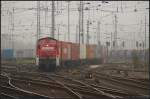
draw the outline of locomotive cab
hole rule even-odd
[[[43,38],[38,40],[37,45],[37,56],[38,58],[36,62],[39,66],[39,69],[42,69],[46,71],[51,71],[55,70],[56,66],[60,65],[59,64],[58,50],[57,41],[58,40],[49,37],[45,38]]]

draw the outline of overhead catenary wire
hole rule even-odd
[[[103,7],[99,7],[98,10],[96,5],[94,8],[94,3],[91,2],[91,4],[89,8],[90,8],[89,10],[90,12],[97,11],[99,11],[96,13],[101,13],[102,11],[104,16],[100,16],[101,21],[102,21],[101,25],[105,25],[105,21],[110,17],[108,16],[112,16],[114,12],[115,13],[116,13],[115,11],[117,10],[109,9],[110,8],[111,4],[113,9],[114,7],[115,9],[115,6],[113,7],[114,4],[110,2],[107,4],[98,3]],[[135,12],[134,11],[134,6],[132,5],[133,6],[127,5],[126,9],[125,6],[124,8],[125,4],[123,2],[122,7],[121,9],[120,6],[117,8],[119,8],[119,12],[117,13],[120,13],[122,8],[123,9],[124,13],[128,13],[128,11],[131,11],[131,13],[138,13],[140,11],[141,11],[143,14],[145,10],[144,9],[144,5],[143,7],[144,2],[142,3],[143,2],[139,3],[139,6],[136,6],[137,9],[140,9]],[[57,9],[55,9],[55,17],[56,16],[61,15],[59,16],[63,16],[67,15],[67,5],[64,5],[65,3],[61,1],[60,3],[61,7],[60,8],[57,4]],[[19,8],[15,7],[14,6],[15,12],[14,14],[18,14],[16,15],[19,16],[19,14],[25,14],[21,12],[25,11],[25,12],[27,11],[34,11],[38,9],[35,7],[24,8],[26,7]],[[123,32],[127,32],[126,29],[128,28],[132,28],[132,27],[136,29],[137,30],[139,26],[139,24],[131,25],[133,24],[124,24],[118,23],[118,31],[120,26],[121,27],[122,27],[126,30]],[[20,26],[15,25],[14,28],[15,26],[15,31],[22,30],[20,29],[25,30],[27,30],[28,27],[30,31],[30,27],[31,26],[26,26],[18,25]],[[70,13],[77,13],[74,11],[78,11],[77,7],[70,6]],[[51,3],[48,7],[47,12],[48,13],[52,11],[51,6],[52,5]],[[44,27],[47,28],[51,29],[52,27],[48,25],[50,25],[52,24],[48,24],[48,20],[47,22],[47,26]],[[41,13],[45,11],[45,7],[41,7],[41,9],[40,7]],[[93,23],[90,28],[92,32],[93,30],[94,32],[94,28],[92,31],[92,27],[94,27],[95,23]],[[45,32],[43,28],[43,26],[41,23],[42,32]],[[58,13],[58,15],[56,12],[58,11],[62,11],[62,13]],[[92,20],[97,21],[97,19],[95,18]],[[73,27],[72,25],[72,29],[76,26],[75,24]],[[33,23],[33,26],[31,28],[34,28],[35,27]],[[85,20],[86,20],[86,15],[84,16]],[[87,21],[82,22],[85,24],[86,22]],[[149,26],[147,22],[146,26]],[[57,25],[55,29],[59,29],[57,27]],[[142,24],[142,28],[144,25],[145,24]],[[108,24],[109,25],[112,25],[110,24],[109,23],[108,21]],[[133,30],[134,29],[130,30],[129,31],[129,32]],[[109,8],[107,10],[106,6],[107,7]],[[137,4],[136,2],[135,5],[138,5]],[[103,30],[102,28],[102,32],[103,34]],[[70,27],[72,24],[71,22]],[[64,32],[63,28],[62,31]],[[142,5],[141,7],[140,5],[142,4]],[[84,11],[86,10],[84,9],[83,9]],[[46,16],[49,17],[49,16],[50,15]],[[68,28],[66,27],[65,27],[66,29]],[[85,26],[84,29],[86,28]],[[28,13],[30,12],[26,12]],[[112,31],[111,29],[110,31]],[[61,8],[62,7],[64,8]]]
[[[54,38],[55,38],[55,15],[54,17],[55,13],[55,1],[52,1],[52,15],[51,19],[52,25],[51,37]]]

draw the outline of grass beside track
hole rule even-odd
[[[7,65],[18,65],[31,64],[35,64],[35,62],[36,62],[34,58],[29,58],[25,59],[21,59],[7,60],[2,60],[1,63]]]

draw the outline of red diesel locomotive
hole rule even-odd
[[[80,45],[76,43],[60,41],[57,40],[49,37],[45,37],[38,40],[37,45],[36,53],[37,57],[36,62],[40,69],[42,69],[50,71],[50,70],[53,71],[57,66],[61,67],[66,66],[71,66],[89,64],[97,64],[101,63],[105,61],[107,55],[106,51],[106,47],[104,46],[98,46],[94,44],[80,44]]]

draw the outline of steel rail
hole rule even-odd
[[[27,91],[27,90],[25,90],[18,87],[17,87],[11,83],[11,81],[12,79],[7,74],[2,76],[3,76],[7,77],[9,81],[8,82],[11,87],[15,88],[15,89],[25,93],[24,93],[33,94],[33,95],[41,96],[41,97],[44,97],[48,99],[50,98],[44,95],[41,95],[42,94],[34,93],[35,92]],[[2,75],[2,74],[1,74]]]
[[[127,82],[131,81],[130,82],[135,84],[138,85],[139,84],[143,86],[143,87],[148,85],[150,84],[142,81],[141,81],[129,78],[124,78],[116,76],[112,76],[111,74],[111,77],[113,77],[118,80],[122,80]],[[146,88],[147,90],[147,87]]]
[[[107,87],[106,89],[106,87],[93,84],[90,84],[93,86],[101,89],[102,90],[112,94],[115,94],[119,96],[129,96],[129,94],[121,90],[109,88]]]
[[[115,81],[115,82],[121,83],[121,84],[128,85],[128,86],[134,86],[134,87],[140,88],[145,90],[149,90],[149,88],[146,87],[144,87],[140,85],[131,84],[131,83],[129,84],[129,83],[123,82],[124,81],[119,80],[113,76],[105,75],[106,74],[98,73],[98,72],[95,72],[96,74],[95,76],[99,77],[98,76],[100,76],[104,78],[105,77],[107,79],[109,78],[109,80]],[[98,75],[97,75],[98,74]]]
[[[42,74],[44,76],[48,74],[43,73],[39,73],[41,74],[34,72],[31,73],[29,72],[22,72],[22,74],[27,73],[30,73],[32,75],[34,74],[38,75],[37,74],[41,76]],[[70,78],[66,78],[65,76],[65,79],[72,80]],[[98,92],[98,91],[94,89],[94,91]],[[80,83],[80,84],[84,85],[81,83]],[[87,87],[89,87],[88,85]],[[56,76],[56,75],[55,74],[55,76]],[[78,81],[78,83],[79,83],[79,82]],[[66,84],[66,86],[67,86],[67,85]],[[92,89],[93,89],[93,88],[92,87]],[[73,90],[73,89],[72,88],[72,90]]]
[[[106,96],[110,98],[110,97],[113,98],[121,98],[123,97],[113,95],[108,93],[106,93],[96,88],[92,87],[92,86],[82,82],[78,80],[72,79],[68,77],[58,75],[54,74],[56,75],[52,74],[50,75],[52,76],[61,77],[62,78],[66,78],[78,83],[79,83],[85,86],[94,90],[95,91],[96,91],[102,95]]]
[[[62,86],[71,93],[76,97],[80,99],[82,99],[82,96],[77,92],[75,92],[64,84],[59,81],[55,80],[54,78],[50,77],[47,76],[47,78],[51,79],[57,83],[58,84]]]
[[[135,70],[125,69],[121,69],[110,67],[112,68],[103,68],[103,70],[116,70],[123,71],[127,71],[140,72],[150,72],[147,70]]]
[[[16,99],[19,98],[8,94],[4,94],[6,93],[1,92],[1,94],[0,98],[3,99],[3,98],[10,99]]]
[[[84,87],[80,85],[73,85],[68,83],[64,83],[64,85],[65,85],[74,91],[84,94],[84,96],[89,95],[87,94],[91,94],[95,96],[98,96],[99,94],[95,92],[88,89],[86,88],[88,87]],[[34,80],[30,78],[26,79],[29,80],[29,83],[34,83],[30,81],[33,81],[37,83],[38,81],[38,84],[43,84],[46,85],[50,84],[53,85],[52,87],[62,88],[64,87],[56,86],[55,87],[56,83],[55,82],[42,80],[43,81],[40,81],[36,79],[36,81],[34,78]],[[19,79],[17,80],[21,81],[19,80],[23,81],[27,78],[22,77],[21,79],[18,77],[13,77],[14,81],[15,80]],[[39,82],[40,82],[41,83],[39,83]]]
[[[130,81],[134,83],[136,83],[145,84],[146,85],[143,81],[139,81],[134,79],[128,78],[126,78],[115,76],[102,73],[98,73],[97,71],[97,73],[105,76],[109,76],[119,80],[123,80]]]
[[[48,97],[44,97],[40,95],[28,93],[21,91],[10,86],[9,87],[7,86],[1,86],[0,84],[1,90],[2,88],[1,92],[5,94],[4,96],[8,97],[6,96],[14,98],[13,97],[15,98],[13,99],[18,99],[20,96],[20,98],[24,97],[29,98],[30,97],[31,98],[35,97],[34,98],[46,99],[50,99]],[[6,97],[6,99],[7,99],[7,98]]]
[[[23,80],[23,82],[26,78],[29,82],[29,83],[33,83],[36,82],[38,84],[42,84],[47,85],[51,84],[53,86],[51,87],[63,88],[59,86],[54,86],[57,84],[53,81],[54,82],[45,80],[33,79],[24,77],[18,78],[20,77],[13,77],[13,79],[18,80],[16,79]],[[74,85],[76,84],[72,85],[74,84],[64,83],[64,85],[68,86],[70,88],[75,91],[83,93],[88,93],[97,95],[99,94],[95,92],[94,94],[94,91],[90,91],[90,90],[86,88],[88,87],[84,87],[80,85]],[[66,79],[69,80],[71,79]],[[32,82],[33,81],[35,82]]]
[[[16,80],[24,82],[25,81],[28,80],[28,83],[32,83],[32,84],[45,85],[45,86],[50,86],[50,87],[59,88],[59,89],[66,89],[68,92],[71,93],[71,95],[75,96],[75,97],[80,99],[82,98],[82,96],[76,92],[75,92],[60,82],[59,82],[51,78],[48,78],[54,81],[54,82],[49,82],[49,81],[41,81],[41,80],[38,80],[36,79],[36,80],[35,79],[33,80],[33,79],[29,79],[29,78],[28,79],[23,77],[22,78],[19,78],[19,77],[17,78],[17,77],[11,77],[11,79]],[[55,82],[55,83],[54,83]]]
[[[74,84],[64,83],[64,85],[68,86],[70,88],[75,91],[83,93],[88,93],[97,95],[99,94],[95,92],[94,94],[94,91],[87,90],[87,87],[84,87],[80,85],[74,85],[76,84],[72,85]],[[45,80],[34,79],[22,77],[21,79],[26,79],[30,81],[29,82],[33,81],[37,83],[37,82],[41,82],[40,83],[45,85],[52,84],[53,86],[54,87],[63,88],[59,86],[54,86],[57,84],[53,81],[49,81]],[[12,77],[15,78],[17,77]],[[20,81],[20,78],[18,78],[19,79]],[[69,80],[71,79],[66,79]]]
[[[128,84],[124,82],[118,81],[120,80],[113,79],[109,77],[107,77],[100,75],[95,75],[96,78],[102,79],[112,82],[116,83],[118,86],[118,84],[125,85],[127,87],[132,87],[137,89],[138,88],[140,90],[144,90],[148,92],[149,90],[142,87]],[[144,94],[139,93],[138,90],[133,91],[138,95],[144,96]],[[125,90],[132,91],[128,89],[127,89],[123,89]],[[116,86],[116,85],[115,84],[115,86]]]
[[[30,73],[30,74],[37,74],[37,75],[44,76],[45,77],[48,76],[49,78],[50,76],[55,76],[56,77],[57,76],[57,77],[60,77],[67,80],[73,81],[80,84],[92,89],[94,89],[94,91],[99,93],[105,96],[108,96],[108,97],[113,97],[113,98],[119,97],[119,96],[113,96],[113,95],[103,92],[91,86],[89,87],[87,84],[84,83],[81,83],[80,81],[75,81],[73,79],[70,78],[64,77],[55,74],[50,74],[49,77],[48,74],[41,73],[41,74],[38,73],[38,74],[37,73]],[[28,72],[29,73],[29,72]],[[54,79],[53,79],[54,80]],[[101,92],[101,93],[100,92]]]

